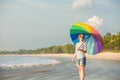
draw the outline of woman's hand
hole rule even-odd
[[[74,54],[72,60],[72,62],[74,62],[77,56],[78,55]]]
[[[72,61],[73,62],[76,60],[73,58]]]

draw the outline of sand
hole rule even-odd
[[[120,60],[120,53],[106,52],[102,52],[104,53],[100,53],[96,55],[86,55],[87,57],[87,59],[91,59],[102,60]],[[73,55],[74,54],[61,53],[57,54],[59,53],[49,54],[45,53],[47,54],[2,54],[4,55],[1,54],[0,56],[41,56],[54,57],[72,57]]]

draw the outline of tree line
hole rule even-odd
[[[67,45],[59,46],[52,46],[44,48],[40,48],[32,50],[30,49],[31,50],[21,49],[17,51],[10,51],[4,50],[6,51],[0,51],[0,54],[38,54],[51,53],[74,53],[75,46],[72,44],[65,44]]]
[[[10,51],[4,50],[6,51],[0,51],[0,54],[37,54],[52,53],[70,53],[68,54],[74,53],[75,49],[75,46],[72,44],[65,44],[67,45],[59,46],[54,46],[56,45],[52,46],[43,48],[40,48],[32,50],[30,49],[31,50],[21,49],[17,51]],[[108,50],[106,51],[111,50],[120,50],[120,31],[115,34],[111,34],[113,33],[108,32],[103,36],[104,46],[104,50]]]
[[[120,50],[120,31],[115,34],[111,34],[110,32],[107,32],[105,36],[103,37],[104,43],[104,49],[109,50]]]

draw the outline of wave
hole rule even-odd
[[[17,68],[25,68],[37,66],[43,66],[54,65],[60,63],[60,61],[58,61],[54,60],[54,61],[47,63],[27,63],[19,64],[15,64],[9,65],[11,64],[7,65],[5,64],[0,65],[0,69],[4,69]]]

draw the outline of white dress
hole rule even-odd
[[[80,43],[79,41],[76,45],[75,50],[75,54],[77,54],[77,59],[78,59],[86,57],[85,53],[84,53],[81,51],[76,49],[80,49],[79,48],[83,50],[87,50],[87,47],[86,42]]]

